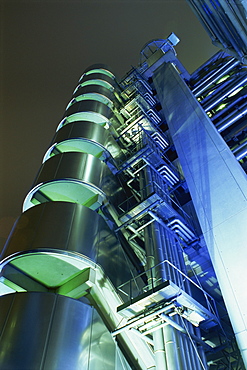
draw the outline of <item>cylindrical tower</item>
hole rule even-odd
[[[115,292],[112,283],[116,286],[130,277],[131,269],[126,263],[126,259],[118,240],[101,215],[101,205],[109,202],[113,204],[123,195],[122,188],[113,173],[116,169],[113,162],[113,157],[118,157],[121,153],[108,128],[112,127],[113,132],[119,123],[113,112],[115,104],[114,89],[116,85],[113,74],[103,65],[95,65],[85,71],[67,108],[50,147],[45,155],[43,163],[31,189],[24,201],[23,212],[15,224],[1,257],[2,277],[6,293],[11,293],[0,298],[1,336],[0,368],[5,369],[117,369],[126,369],[130,367],[110,334],[121,319],[115,309],[121,302]],[[120,346],[129,362],[137,369],[152,368],[153,356],[150,350],[141,339],[140,344],[149,352],[146,359],[141,358],[138,343],[128,336],[124,335],[119,338]]]

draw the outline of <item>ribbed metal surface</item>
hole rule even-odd
[[[72,123],[68,126],[64,126],[62,129],[57,132],[53,139],[53,143],[62,141],[66,139],[73,138],[83,137],[84,138],[90,139],[106,147],[106,143],[110,140],[112,140],[111,136],[108,131],[93,122],[82,121],[80,122]]]
[[[65,126],[59,130],[56,134],[53,139],[53,143],[59,143],[69,139],[87,139],[96,144],[99,144],[105,148],[113,157],[117,156],[120,152],[120,148],[115,141],[109,131],[96,124],[92,122],[82,121],[78,121],[80,122],[75,122]]]
[[[84,73],[87,73],[92,70],[99,69],[103,69],[110,72],[111,73],[112,73],[108,65],[101,63],[96,63],[92,65],[91,65],[84,70]]]
[[[91,93],[95,93],[102,94],[102,95],[107,97],[110,99],[114,98],[113,97],[113,92],[105,87],[98,85],[89,85],[87,86],[79,87],[77,91],[73,94],[73,97],[75,97],[79,96],[83,94]]]
[[[89,154],[72,152],[70,153],[64,153],[55,156],[46,161],[42,166],[38,175],[33,185],[33,187],[41,183],[54,184],[54,181],[60,180],[66,183],[70,179],[75,179],[87,184],[91,184],[99,190],[99,193],[102,192],[106,195],[108,199],[114,202],[122,195],[119,193],[120,189],[120,185],[117,179],[111,172],[105,163],[104,163],[99,159]]]
[[[112,173],[104,163],[92,155],[78,152],[68,152],[53,156],[42,165],[32,188],[25,199],[23,209],[26,210],[34,205],[50,201],[65,201],[85,205],[94,209],[98,209],[105,197],[104,189],[109,192],[109,181],[106,181],[109,176],[111,177]]]
[[[115,370],[115,358],[122,356],[112,339],[110,334],[94,309],[82,302],[50,293],[19,293],[5,296],[0,298],[0,326],[1,338],[0,343],[1,349],[0,368],[4,370],[71,370],[100,369]],[[128,369],[128,364],[123,368],[120,359],[118,369]]]
[[[88,257],[90,260],[100,264],[113,283],[117,285],[125,281],[126,277],[130,278],[129,266],[126,265],[126,258],[118,241],[115,236],[110,230],[101,216],[86,207],[70,203],[62,202],[49,202],[29,209],[20,216],[9,238],[1,257],[3,259],[17,253],[32,251],[29,256],[40,251],[51,253],[57,253],[61,254],[61,259],[68,252],[75,252],[71,257],[75,259],[81,255]],[[49,271],[48,262],[46,266],[41,263],[44,259],[44,257],[35,259],[32,266],[26,264],[23,268],[38,279],[48,281],[48,277],[45,276],[46,273],[53,274],[55,281],[62,281],[79,270],[73,267],[73,260],[70,268],[67,263],[62,264],[62,262],[54,257],[49,259],[49,263],[53,266],[54,271]],[[62,274],[60,278],[57,274]]]
[[[34,186],[42,182],[46,182],[48,181],[69,178],[75,179],[91,183],[100,188],[104,174],[110,175],[110,172],[107,166],[98,159],[89,154],[81,153],[62,153],[62,154],[55,156],[51,158],[43,164],[37,177],[35,181]]]
[[[75,103],[67,109],[66,114],[65,112],[65,117],[69,116],[75,113],[82,112],[96,112],[107,118],[111,117],[111,109],[108,107],[103,103],[97,101],[91,100],[83,100],[85,101],[80,101]]]
[[[99,80],[103,80],[109,83],[113,86],[114,86],[115,82],[113,78],[110,77],[105,74],[101,73],[92,73],[88,74],[85,74],[81,80],[80,79],[80,83],[82,83],[86,81],[98,79]]]

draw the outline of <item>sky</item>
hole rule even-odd
[[[148,41],[167,37],[173,31],[181,40],[176,49],[179,58],[190,73],[218,51],[212,44],[208,36],[185,0],[72,0],[0,0],[0,46],[1,50],[0,65],[0,248],[2,247],[15,220],[21,214],[23,199],[29,190],[41,164],[43,156],[49,145],[80,76],[90,64],[101,63],[109,65],[117,77],[121,78],[133,66],[138,66],[140,51]]]

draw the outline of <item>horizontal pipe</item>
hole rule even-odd
[[[243,86],[247,81],[247,77],[245,73],[245,76],[238,79],[236,80],[238,81],[233,81],[228,87],[225,92],[222,93],[221,89],[219,89],[219,91],[216,96],[215,99],[207,104],[204,105],[203,108],[206,112],[210,110],[218,104],[226,97],[236,90],[238,88],[241,86]],[[218,96],[219,95],[221,96]]]
[[[192,91],[196,97],[200,96],[207,88],[218,80],[226,74],[237,65],[241,62],[235,60],[235,58],[233,58],[225,64],[224,65],[224,66],[218,69],[198,86],[194,89]],[[200,89],[198,92],[197,90],[200,88]]]
[[[243,117],[247,114],[247,104],[245,104],[245,106],[240,112],[236,112],[234,116],[233,117],[229,119],[219,123],[216,127],[219,133],[220,133],[229,127],[237,121]]]
[[[245,142],[243,143],[232,151],[238,161],[245,157],[247,154],[247,142]]]
[[[212,116],[211,119],[213,122],[228,110],[229,110],[238,106],[238,103],[242,102],[242,99],[244,102],[247,95],[242,95],[236,99],[233,100],[235,101],[229,102],[229,103],[225,108],[219,111]],[[238,108],[235,109],[238,110]],[[225,116],[224,120],[226,118]]]
[[[197,93],[198,88],[199,89],[204,87],[202,86],[209,81],[211,79],[216,77],[220,73],[227,68],[233,63],[235,59],[232,57],[229,59],[222,65],[218,68],[217,64],[217,60],[221,57],[222,52],[217,58],[215,56],[208,61],[200,67],[194,73],[195,75],[194,80],[197,82],[194,82],[192,90],[193,93]],[[202,71],[204,72],[206,67],[210,66],[215,68],[206,73],[204,77],[198,77],[200,72]],[[193,79],[193,75],[192,73],[192,77]]]
[[[178,227],[176,228],[181,229],[181,232],[184,232],[188,237],[189,238],[195,238],[195,236],[193,232],[189,228],[189,227],[184,224],[181,220],[176,218],[169,222],[167,225],[168,226],[172,228]]]

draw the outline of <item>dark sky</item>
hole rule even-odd
[[[3,243],[13,222],[21,212],[23,199],[30,188],[41,162],[78,80],[85,68],[94,63],[104,63],[110,65],[117,76],[121,77],[130,69],[131,65],[137,65],[139,61],[139,52],[147,41],[158,38],[166,38],[171,32],[175,32],[182,42],[176,47],[179,58],[190,73],[217,51],[201,25],[185,0],[102,0],[98,1],[90,0],[0,0],[1,54],[0,120],[1,125],[0,144],[0,248]]]

